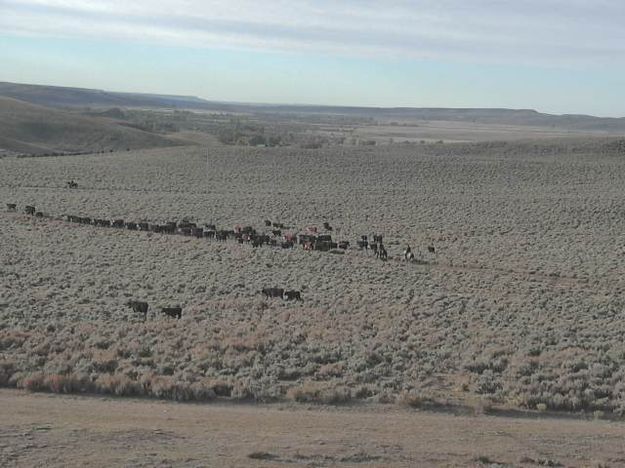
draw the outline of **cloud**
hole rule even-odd
[[[621,28],[625,15],[625,4],[619,0],[513,0],[423,0],[419,1],[321,0],[255,0],[167,0],[156,2],[144,0],[0,0],[0,29],[6,34],[29,34],[42,36],[105,39],[200,47],[384,57],[423,58],[481,63],[520,63],[538,65],[571,65],[582,66],[613,63],[625,59],[625,28]]]

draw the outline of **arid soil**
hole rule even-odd
[[[623,198],[625,163],[619,142],[526,142],[507,145],[392,145],[368,148],[334,146],[325,149],[212,147],[138,151],[103,155],[34,159],[0,158],[0,201],[18,204],[18,212],[0,214],[0,384],[61,392],[98,392],[188,400],[223,398],[251,401],[346,402],[402,402],[412,406],[463,405],[595,413],[596,417],[619,416],[625,411],[624,321],[623,316],[625,202]],[[160,223],[185,218],[230,229],[237,224],[263,228],[263,219],[283,222],[295,233],[329,221],[334,239],[352,241],[352,247],[343,255],[249,245],[79,225],[59,219],[62,214]],[[390,257],[385,263],[354,246],[361,234],[383,234]],[[302,291],[302,303],[264,299],[259,290],[272,285]],[[123,304],[129,299],[147,300],[151,307],[146,323]],[[174,320],[157,313],[160,306],[182,305],[183,319]],[[410,243],[420,262],[406,263],[399,259],[405,245]],[[49,216],[37,219],[22,213],[28,203]],[[64,187],[70,178],[79,182],[77,190]]]
[[[625,461],[625,427],[619,423],[557,419],[523,419],[504,417],[473,417],[395,409],[387,405],[373,408],[347,408],[339,409],[297,406],[268,406],[205,404],[180,404],[129,399],[53,396],[4,390],[0,394],[1,421],[0,426],[0,466],[97,467],[122,466],[257,466],[261,467],[318,466],[423,466],[621,466]]]

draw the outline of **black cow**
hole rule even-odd
[[[268,298],[273,298],[275,297],[282,298],[284,294],[284,289],[282,288],[277,288],[273,287],[275,288],[263,288],[261,291],[262,294]]]
[[[215,238],[216,232],[215,230],[207,230],[209,231],[205,231],[204,234],[205,237],[211,239]]]
[[[228,232],[224,230],[220,230],[215,232],[215,239],[218,241],[226,241],[228,236]]]
[[[348,242],[350,241],[340,241],[338,244],[338,248],[345,250],[348,249],[350,243]]]
[[[324,222],[323,225],[324,229],[328,231],[332,231],[333,228],[330,226],[328,222]]]
[[[321,235],[317,236],[317,241],[320,242],[331,242],[332,240],[332,239],[331,235],[330,235],[324,234],[326,235]]]
[[[72,180],[67,182],[67,187],[71,189],[78,188],[78,184],[74,181]]]
[[[383,240],[383,236],[381,235],[375,235],[374,233],[373,237],[373,241],[376,243],[378,243],[382,244]]]
[[[184,227],[180,227],[179,230],[180,233],[185,236],[190,236],[192,233],[192,228]]]
[[[124,228],[125,224],[124,220],[122,219],[117,219],[112,222],[112,226],[116,228]]]
[[[6,204],[7,208],[7,211],[14,212],[16,211],[16,204],[12,203],[8,203]]]
[[[313,250],[326,252],[331,249],[331,242],[325,241],[319,241],[319,240],[313,244]]]
[[[174,307],[162,307],[161,310],[162,313],[170,317],[180,319],[182,315],[182,308],[178,306]]]
[[[127,222],[126,224],[126,228],[129,230],[138,230],[138,226],[137,223],[131,222]]]
[[[265,220],[264,223],[266,227],[271,227],[272,223],[270,220]]]
[[[34,215],[36,210],[34,206],[25,206],[25,213],[30,215]]]
[[[196,223],[189,222],[185,220],[181,221],[183,222],[178,223],[178,228],[183,229],[187,228],[188,229],[195,228],[197,227]]]
[[[431,246],[428,246],[428,252],[432,253],[436,253],[436,250],[434,246],[433,245],[429,245]]]
[[[280,230],[272,230],[272,235],[276,236],[278,237],[282,235],[282,231]]]
[[[79,223],[83,224],[88,225],[92,224],[92,219],[89,217],[83,217],[79,218]]]
[[[205,224],[206,229],[210,231],[216,231],[216,225],[214,224]]]
[[[176,223],[173,223],[169,222],[165,224],[160,226],[161,227],[161,231],[160,232],[168,234],[175,234],[176,232]]]
[[[148,231],[149,229],[149,224],[145,222],[141,222],[137,224],[139,225],[138,226],[139,230],[144,231]]]
[[[292,300],[302,301],[301,295],[300,291],[290,290],[284,292],[284,297],[287,301]]]
[[[366,240],[358,240],[357,243],[358,247],[362,250],[363,249],[367,250],[369,246],[368,241]]]
[[[39,211],[38,211],[36,212],[35,213],[35,217],[42,217],[44,216],[43,212]]]
[[[147,302],[130,300],[125,304],[129,307],[132,308],[134,312],[138,313],[142,313],[144,317],[144,320],[146,320],[147,316],[148,309],[149,307]]]
[[[201,238],[204,237],[204,233],[203,228],[194,227],[196,228],[192,228],[192,235],[197,238]]]
[[[317,240],[316,236],[307,234],[300,234],[298,237],[298,242],[301,246],[309,242],[312,244]]]
[[[378,248],[378,251],[377,256],[382,260],[387,260],[388,256],[387,252],[385,248],[381,243]]]
[[[288,249],[291,248],[291,250],[294,246],[294,243],[291,241],[284,241],[281,243],[281,247],[284,249]]]

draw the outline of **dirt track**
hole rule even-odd
[[[621,423],[555,419],[521,419],[485,416],[475,417],[412,411],[377,405],[371,407],[338,409],[319,407],[178,404],[159,401],[60,396],[1,390],[2,423],[0,429],[0,465],[5,466],[303,466],[456,466],[481,465],[480,461],[525,466],[560,462],[563,466],[617,466],[625,463],[625,426]]]

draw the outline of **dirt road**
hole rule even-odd
[[[617,466],[625,464],[625,424],[612,422],[551,419],[526,419],[484,416],[475,417],[423,412],[381,406],[339,409],[297,406],[200,405],[141,400],[32,394],[3,389],[0,393],[0,466],[346,466],[478,466],[494,463],[518,466]]]

